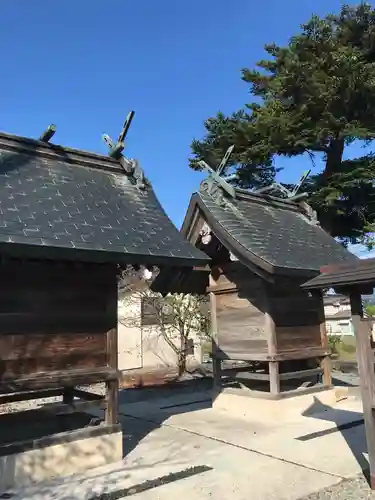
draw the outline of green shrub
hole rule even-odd
[[[329,336],[328,337],[328,343],[331,350],[332,354],[339,354],[339,348],[342,342],[342,340],[340,336],[336,335],[331,335]]]

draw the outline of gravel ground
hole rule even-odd
[[[302,498],[300,500],[375,500],[375,491],[372,492],[366,480],[363,476],[361,476],[356,478],[344,480],[338,484]]]
[[[120,399],[130,402],[149,399],[154,397],[167,396],[172,391],[168,387],[160,388],[156,391],[151,387],[140,389],[126,389],[121,391]],[[0,405],[0,414],[39,408],[44,405],[61,401],[62,397],[52,397],[33,400],[11,403]],[[333,371],[334,385],[348,385],[353,387],[353,396],[359,395],[357,388],[359,384],[359,377],[351,373],[344,373]],[[90,386],[80,387],[78,388],[103,395],[105,394],[105,384],[96,384]],[[179,389],[180,392],[190,392],[196,390],[196,387],[183,387],[183,383]],[[212,382],[208,379],[203,379],[198,383],[208,389]]]
[[[10,403],[0,405],[0,414],[35,409],[39,408],[47,404],[55,403],[63,401],[61,396],[59,397],[53,397],[37,399]],[[105,393],[105,384],[96,384],[91,386],[82,386],[76,388],[102,395],[106,394]]]

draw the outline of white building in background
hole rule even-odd
[[[354,336],[354,329],[352,324],[350,300],[347,296],[339,295],[328,295],[324,297],[324,306],[326,327],[328,335]],[[375,341],[375,322],[372,326],[372,334]],[[367,317],[366,312],[363,317]]]
[[[137,293],[137,287],[146,286],[138,282],[134,285],[134,289],[119,294],[118,309],[118,365],[120,371],[139,369],[151,370],[173,368],[177,366],[177,354],[165,339],[161,332],[154,312],[149,302],[145,301],[141,293]],[[187,362],[188,366],[193,366],[201,363],[201,339],[199,335],[193,333],[190,338]],[[174,340],[178,343],[178,337]]]
[[[326,327],[328,335],[348,335],[350,336],[354,335],[354,330],[352,325],[350,301],[348,297],[339,295],[330,295],[324,297],[324,308],[326,324]]]

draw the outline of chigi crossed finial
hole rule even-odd
[[[230,196],[235,199],[236,193],[235,189],[229,182],[238,176],[235,174],[226,177],[222,177],[222,175],[225,171],[230,157],[234,149],[234,144],[227,149],[227,150],[219,165],[216,170],[208,165],[204,160],[200,160],[198,163],[202,168],[208,171],[209,177],[213,180]],[[206,190],[207,181],[203,181]]]
[[[112,139],[109,135],[105,134],[102,135],[103,141],[107,144],[109,151],[108,153],[111,158],[118,160],[126,173],[134,178],[139,189],[145,189],[146,185],[146,180],[144,176],[144,173],[137,160],[124,157],[122,153],[125,148],[125,139],[128,132],[135,113],[134,111],[130,111],[127,116],[116,143]]]
[[[285,196],[288,200],[292,201],[296,201],[307,197],[307,193],[298,193],[301,187],[309,175],[312,170],[306,170],[302,175],[298,182],[294,187],[292,191],[288,189],[284,186],[278,182],[274,182],[268,186],[263,187],[253,192],[256,194],[272,194],[276,197],[278,192]]]
[[[125,143],[124,142],[132,121],[135,113],[134,111],[130,111],[127,116],[122,129],[120,133],[116,143],[113,141],[109,135],[105,134],[102,136],[104,141],[107,145],[109,149],[109,154],[112,158],[119,159],[125,147]]]

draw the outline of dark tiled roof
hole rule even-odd
[[[192,266],[207,263],[208,257],[186,241],[164,212],[151,187],[147,185],[145,190],[139,190],[125,173],[118,162],[105,156],[61,148],[36,141],[0,134],[0,251],[23,254],[27,256],[65,258],[161,265]]]
[[[341,262],[356,262],[358,259],[318,226],[310,221],[298,205],[280,200],[275,201],[268,197],[246,193],[241,190],[237,190],[237,199],[229,199],[229,204],[221,207],[209,194],[202,192],[193,196],[194,201],[198,204],[205,215],[209,225],[216,224],[219,239],[224,238],[223,243],[234,244],[238,252],[245,254],[250,260],[253,256],[259,265],[272,272],[279,270],[319,271],[322,266],[332,263]]]

